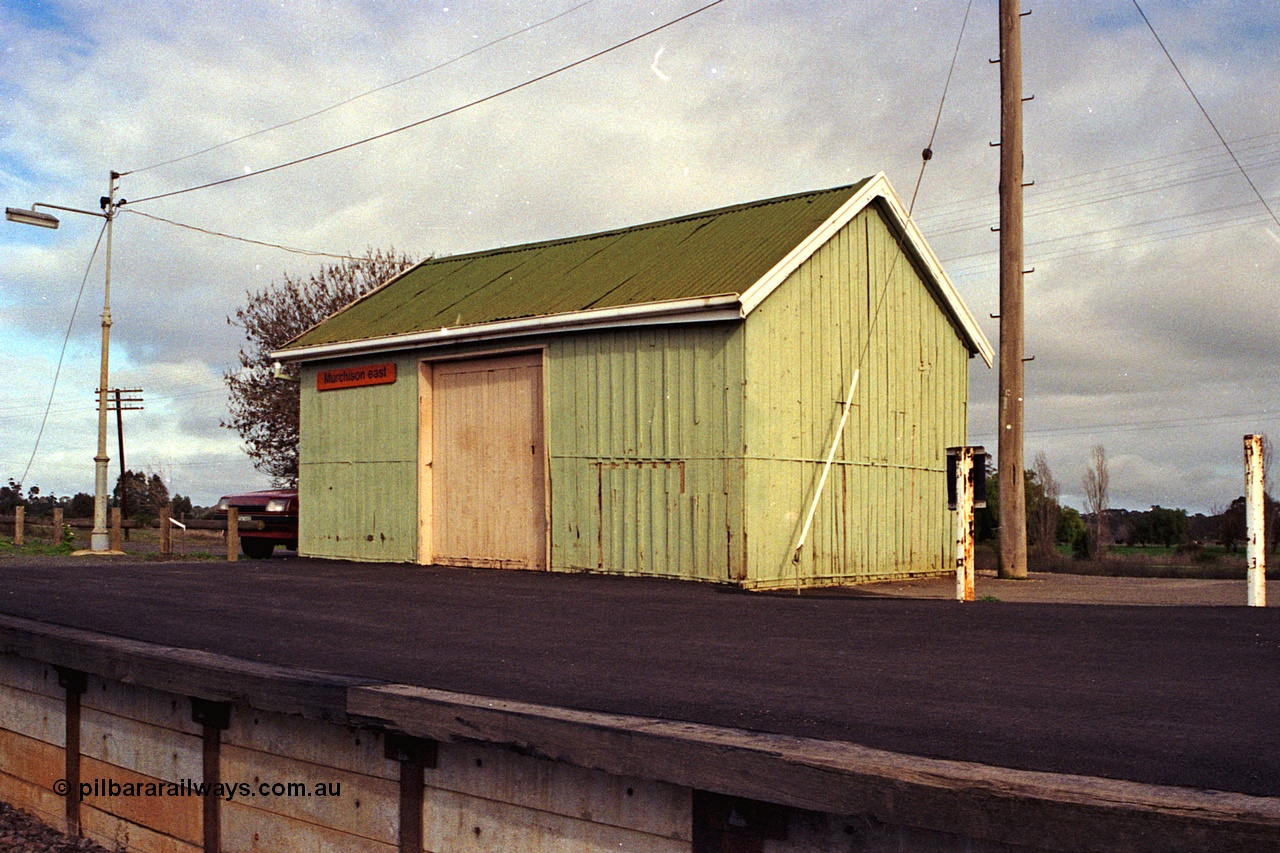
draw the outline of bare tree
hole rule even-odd
[[[224,374],[229,390],[230,419],[221,425],[239,432],[255,468],[269,475],[276,485],[294,485],[298,479],[299,383],[275,378],[270,353],[416,263],[415,258],[392,251],[370,250],[363,258],[332,263],[308,277],[285,275],[282,283],[257,292],[247,292],[247,303],[226,321],[245,330],[246,343],[239,351],[239,369]]]
[[[1105,555],[1104,547],[1108,538],[1105,514],[1109,506],[1109,468],[1105,448],[1100,444],[1093,447],[1090,455],[1089,466],[1086,470],[1083,479],[1084,494],[1086,513],[1093,513],[1093,554],[1100,559]]]
[[[1034,507],[1035,541],[1037,553],[1042,557],[1052,556],[1055,552],[1056,536],[1061,509],[1060,505],[1061,485],[1052,474],[1046,454],[1041,450],[1035,457],[1032,468],[1032,473],[1040,488],[1041,493]]]

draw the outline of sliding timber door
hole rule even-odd
[[[425,470],[422,511],[431,517],[423,520],[429,561],[439,565],[531,569],[546,569],[545,443],[543,425],[542,354],[534,354],[439,362],[423,366],[430,376],[424,399],[422,429],[431,433],[421,437]]]

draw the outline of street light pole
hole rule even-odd
[[[106,220],[106,240],[104,301],[101,319],[101,354],[98,393],[98,437],[97,452],[94,458],[95,470],[94,526],[91,535],[91,551],[104,552],[110,550],[110,538],[107,526],[107,494],[109,458],[107,454],[107,390],[109,386],[109,341],[112,322],[110,310],[110,291],[114,217],[116,208],[115,199],[119,177],[118,173],[110,171],[109,194],[103,207]]]
[[[33,204],[31,210],[6,208],[6,219],[20,223],[57,229],[59,221],[56,217],[34,210],[39,207],[101,217],[106,220],[105,290],[102,318],[101,353],[98,395],[98,440],[95,469],[94,527],[91,534],[91,551],[104,553],[110,549],[110,539],[107,527],[107,490],[109,458],[107,454],[107,400],[110,328],[112,324],[110,309],[110,285],[112,250],[113,222],[118,208],[127,202],[123,199],[116,201],[120,173],[111,170],[109,174],[109,194],[100,199],[101,213],[93,211],[42,203]]]

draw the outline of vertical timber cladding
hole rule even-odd
[[[426,451],[420,463],[425,472],[422,505],[424,538],[424,556],[437,565],[530,569],[547,568],[546,462],[541,351],[514,355],[433,362],[423,366],[424,383],[420,446]]]
[[[306,556],[367,561],[409,562],[414,559],[417,542],[417,383],[414,378],[419,359],[409,353],[303,364],[299,423],[304,437],[299,449],[299,552]],[[395,382],[319,390],[322,374],[358,373],[359,368],[394,362]]]
[[[937,573],[948,568],[954,548],[945,500],[945,447],[965,442],[969,352],[876,206],[867,208],[822,246],[746,319],[748,537],[751,587],[777,587],[793,584],[798,570],[804,584]],[[792,560],[792,549],[808,509],[855,366],[862,371],[852,410],[798,567]]]
[[[662,325],[557,336],[548,342],[548,416],[552,512],[552,569],[735,582],[745,578],[743,462],[743,343],[741,322]]]

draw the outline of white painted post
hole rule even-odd
[[[973,601],[975,596],[973,527],[974,521],[974,493],[973,478],[974,448],[970,446],[956,448],[956,601]]]
[[[1246,491],[1247,593],[1247,606],[1265,607],[1265,497],[1263,435],[1251,435],[1244,436],[1245,480]]]

